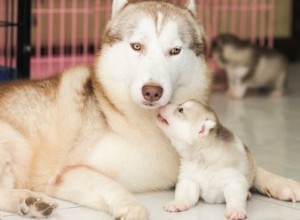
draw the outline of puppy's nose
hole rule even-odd
[[[163,92],[163,88],[161,86],[157,85],[144,85],[142,88],[142,94],[145,100],[150,101],[148,102],[158,101],[162,96]]]

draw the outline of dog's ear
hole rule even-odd
[[[187,9],[191,11],[194,15],[197,15],[197,11],[196,7],[195,0],[187,0],[186,7]]]
[[[113,18],[128,2],[128,0],[113,0],[112,5],[112,15],[111,17]]]
[[[214,120],[206,119],[205,120],[200,122],[200,124],[199,133],[200,137],[204,137],[208,136],[211,130],[212,129],[216,126],[216,122]]]

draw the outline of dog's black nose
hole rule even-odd
[[[161,86],[154,84],[150,84],[152,85],[144,85],[142,88],[142,94],[145,100],[150,101],[148,102],[158,101],[162,96],[163,92],[163,88]]]

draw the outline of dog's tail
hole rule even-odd
[[[275,174],[269,172],[260,167],[257,167],[256,175],[254,181],[254,188],[263,194],[276,199],[290,201],[295,202],[300,201],[300,183],[295,181],[291,179],[285,178]]]

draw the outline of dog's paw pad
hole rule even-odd
[[[44,200],[40,198],[34,197],[28,197],[20,202],[20,209],[19,213],[24,216],[38,218],[44,218],[50,215],[55,208],[57,208],[58,205],[55,203],[49,202]]]
[[[247,218],[247,216],[245,212],[246,211],[234,210],[227,210],[226,213],[226,218],[229,220],[242,220]]]
[[[189,207],[185,202],[179,201],[172,201],[168,203],[164,206],[164,209],[169,212],[179,212],[184,211],[188,209],[189,209]]]

